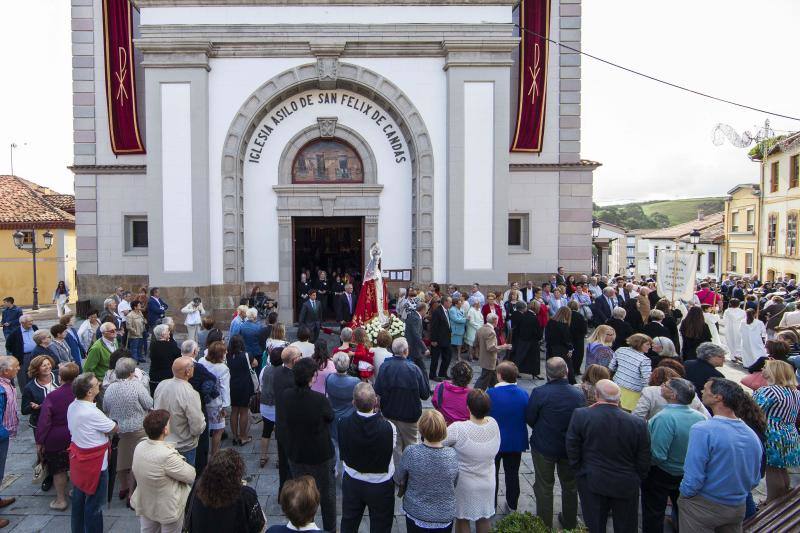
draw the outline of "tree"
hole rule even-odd
[[[668,228],[671,224],[669,218],[665,215],[659,212],[655,212],[649,217],[654,226],[652,227],[659,228]]]

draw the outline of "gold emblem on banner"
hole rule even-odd
[[[533,67],[527,67],[531,76],[531,85],[527,95],[531,97],[531,104],[535,103],[535,99],[539,96],[539,92],[538,79],[541,71],[540,60],[541,53],[539,44],[535,42],[534,47]]]
[[[125,87],[125,82],[128,74],[127,67],[127,50],[123,47],[118,47],[119,69],[115,74],[118,82],[118,86],[115,99],[120,102],[120,105],[124,105],[124,101],[130,98]]]

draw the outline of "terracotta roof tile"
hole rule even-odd
[[[702,233],[706,228],[722,222],[724,213],[720,212],[706,216],[701,220],[694,220],[663,229],[660,229],[641,235],[641,238],[648,239],[679,239],[687,235],[696,229]]]
[[[75,199],[74,195],[62,194],[49,194],[45,196],[46,200],[61,210],[74,215],[75,211]]]
[[[15,176],[5,175],[0,175],[0,229],[50,228],[75,228],[75,216],[64,209],[71,205],[74,211],[74,197],[70,195],[63,195],[44,187]],[[64,198],[69,197],[71,201]]]

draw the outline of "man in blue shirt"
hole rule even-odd
[[[20,327],[18,328],[5,339],[6,354],[14,356],[18,361],[22,369],[26,356],[31,354],[37,346],[33,339],[33,335],[38,329],[30,315],[23,314],[19,320]],[[20,372],[17,376],[17,381],[22,391],[27,381],[27,376],[25,372]]]
[[[526,415],[527,423],[532,429],[530,441],[532,458],[535,469],[534,491],[538,515],[548,527],[552,529],[553,513],[553,497],[554,475],[557,467],[562,495],[562,512],[558,517],[565,529],[575,529],[578,503],[577,486],[574,469],[568,463],[565,438],[574,409],[585,406],[585,396],[576,388],[569,384],[567,378],[568,368],[566,362],[561,357],[553,357],[547,360],[545,367],[548,383],[531,391]]]
[[[679,495],[679,486],[683,476],[683,467],[687,449],[690,429],[695,424],[705,420],[704,415],[689,407],[695,396],[694,385],[686,379],[674,378],[661,385],[661,394],[668,404],[649,421],[648,427],[651,440],[651,465],[648,475],[642,483],[642,533],[663,533],[665,511],[668,497],[675,503]]]
[[[684,464],[684,476],[680,486],[681,495],[678,501],[680,511],[679,522],[681,531],[709,531],[714,530],[741,531],[747,495],[759,483],[762,448],[758,436],[734,413],[746,399],[744,390],[735,382],[722,378],[712,378],[704,385],[702,401],[714,414],[713,419],[695,424],[690,431],[688,449]]]
[[[6,297],[3,301],[4,307],[2,314],[1,323],[2,325],[4,338],[7,339],[20,325],[19,321],[21,316],[23,315],[23,310],[19,307],[15,305],[14,297]]]

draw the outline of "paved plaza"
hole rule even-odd
[[[6,474],[0,492],[3,497],[17,496],[17,503],[1,511],[0,515],[12,521],[7,530],[15,533],[45,531],[52,532],[69,531],[69,510],[62,512],[52,511],[48,506],[55,493],[55,488],[46,493],[38,486],[31,483],[35,452],[33,432],[25,422],[26,417],[22,417],[19,434],[11,443],[6,468]],[[247,466],[247,483],[256,489],[269,525],[285,523],[278,501],[277,447],[274,440],[270,443],[269,460],[265,468],[259,468],[259,440],[262,426],[259,422],[251,427],[252,442],[238,449],[243,456]],[[113,500],[108,508],[104,509],[104,530],[119,533],[139,532],[139,523],[133,511],[117,498],[115,489]],[[535,503],[533,495],[534,474],[530,454],[525,452],[520,470],[521,496],[519,502],[519,510],[535,513]],[[38,326],[48,328],[56,322],[54,309],[46,307],[34,314]],[[392,532],[405,532],[405,523],[401,507],[401,501],[397,498],[395,507],[396,519]],[[501,472],[499,487],[498,510],[495,520],[505,516],[507,509],[504,499],[504,480]],[[739,381],[744,374],[741,368],[728,363],[722,371],[730,378]],[[520,380],[520,385],[529,391],[544,381]],[[560,487],[556,479],[554,508],[556,513],[560,511]],[[756,501],[764,500],[766,494],[763,482],[754,494]],[[333,348],[339,341],[333,336],[323,334],[322,338],[328,341],[329,348]],[[368,532],[369,518],[365,516],[359,531]],[[474,375],[480,375],[480,369],[473,363]],[[341,504],[341,491],[337,489],[337,501]],[[230,440],[225,440],[222,447],[230,447]],[[4,351],[4,344],[0,344],[0,351]],[[429,400],[423,406],[431,407]],[[322,523],[318,514],[317,525]]]

